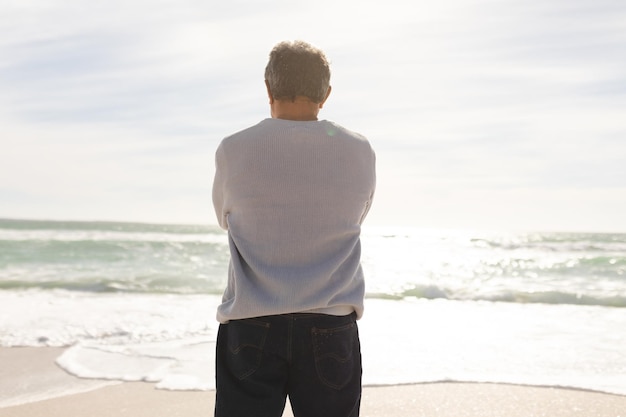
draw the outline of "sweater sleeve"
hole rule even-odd
[[[370,146],[371,156],[371,165],[370,169],[371,177],[371,189],[369,197],[365,205],[364,209],[360,218],[359,224],[362,225],[366,217],[370,210],[374,197],[376,186],[376,156],[374,152]]]
[[[225,161],[221,144],[217,150],[215,156],[215,175],[213,184],[212,195],[213,204],[219,226],[226,230],[228,229],[227,218],[228,213],[227,213],[225,205],[224,186],[225,174],[224,170]]]

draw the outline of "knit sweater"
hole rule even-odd
[[[225,138],[216,150],[216,170],[213,189],[213,203],[220,226],[227,230],[231,258],[228,273],[228,282],[216,317],[222,323],[237,319],[300,312],[346,315],[356,311],[358,319],[363,314],[364,278],[360,262],[360,235],[361,225],[370,207],[375,189],[375,155],[368,141],[363,137],[329,121],[294,121],[278,119],[265,119],[256,125]]]

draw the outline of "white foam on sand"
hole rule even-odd
[[[386,385],[421,382],[446,381],[488,382],[584,388],[626,395],[626,352],[617,346],[625,345],[626,311],[600,307],[561,306],[532,304],[458,302],[443,300],[419,300],[403,302],[368,299],[366,316],[359,323],[363,353],[365,385]],[[102,378],[126,381],[148,381],[157,383],[159,388],[175,390],[205,390],[214,388],[214,338],[200,337],[163,342],[116,345],[100,345],[90,342],[79,343],[62,355],[57,363],[70,373],[85,378]]]
[[[173,390],[210,390],[215,388],[214,380],[215,342],[207,339],[198,338],[192,339],[155,343],[124,345],[96,345],[88,343],[79,343],[66,351],[56,360],[57,364],[71,374],[83,378],[94,378],[129,382],[140,381],[156,383],[157,388]]]
[[[493,382],[582,388],[626,395],[626,333],[626,309],[601,307],[438,300],[393,300],[367,299],[365,316],[359,323],[362,344],[365,386],[440,381]],[[4,346],[26,345],[37,346],[70,346],[64,352],[58,351],[57,364],[72,376],[98,381],[147,381],[156,383],[159,388],[171,390],[209,390],[214,388],[214,355],[217,326],[214,313],[220,297],[196,295],[96,294],[45,293],[31,292],[21,295],[0,292],[0,306],[4,308],[10,303],[11,314],[0,314],[0,343]],[[62,392],[64,381],[54,383]]]
[[[397,303],[380,300],[367,300],[367,313],[360,325],[364,364],[364,384],[371,385],[442,381],[489,382],[580,388],[626,395],[626,351],[620,347],[626,345],[626,310],[606,307],[482,302],[464,302],[444,300],[417,300]]]

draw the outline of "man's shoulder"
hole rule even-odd
[[[239,139],[244,138],[252,137],[256,134],[261,130],[263,130],[267,119],[265,119],[251,126],[244,128],[229,135],[224,138],[221,142],[226,142],[235,141]]]
[[[327,134],[331,136],[345,137],[355,139],[359,141],[367,142],[367,138],[363,135],[355,131],[349,129],[333,121],[325,120],[321,121],[326,125],[325,129]]]
[[[374,151],[370,142],[365,136],[355,131],[349,129],[333,121],[324,120],[322,121],[325,125],[325,134],[334,141],[341,143],[348,149],[360,152],[362,155],[369,154],[374,155]]]
[[[242,148],[247,148],[250,143],[257,142],[264,129],[263,125],[266,120],[264,120],[256,124],[235,132],[225,137],[221,140],[217,149],[218,154],[235,152],[236,153],[240,152]]]

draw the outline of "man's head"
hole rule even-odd
[[[293,42],[282,42],[275,46],[270,53],[269,61],[265,70],[265,78],[268,89],[273,99],[295,101],[297,97],[305,97],[316,103],[323,103],[329,94],[330,72],[329,63],[322,51],[303,41],[295,41]]]

